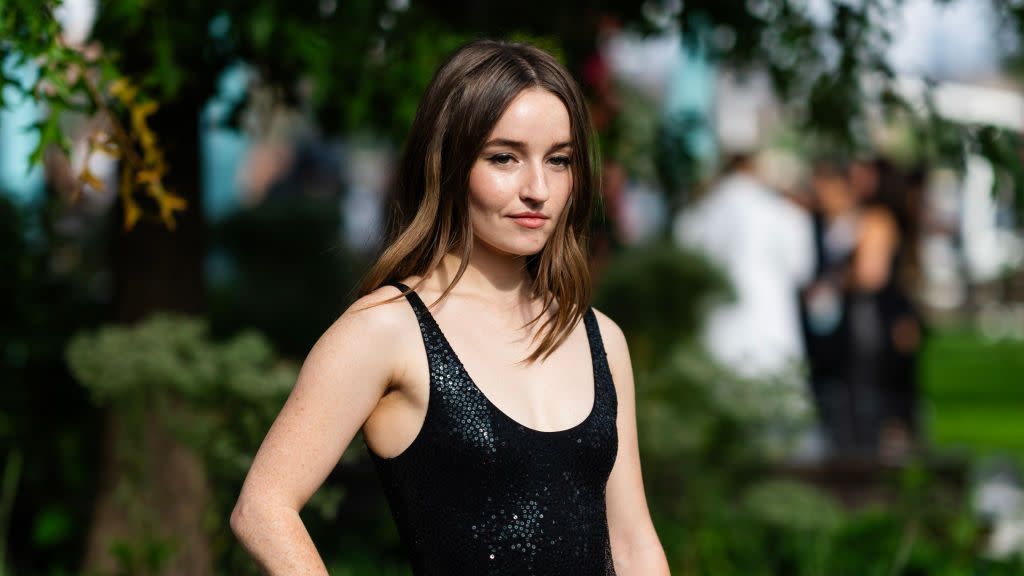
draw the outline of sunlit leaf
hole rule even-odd
[[[156,182],[160,176],[156,171],[152,170],[140,170],[136,175],[135,179],[136,183],[143,184]]]
[[[133,86],[127,78],[121,77],[114,81],[110,86],[109,91],[112,96],[120,100],[123,104],[128,105],[134,101],[138,92],[137,88]]]
[[[103,182],[86,166],[79,175],[79,180],[97,191],[101,191],[105,188]]]
[[[172,230],[177,226],[174,218],[174,212],[184,211],[188,205],[185,199],[169,192],[165,192],[157,199],[160,206],[160,214],[166,226]]]
[[[141,217],[142,213],[140,208],[134,200],[129,200],[125,202],[124,209],[124,229],[128,231],[134,228],[135,225]]]

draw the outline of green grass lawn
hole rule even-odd
[[[926,343],[921,359],[925,425],[931,441],[937,447],[967,449],[976,454],[1010,454],[1024,464],[1024,341],[988,341],[976,332],[961,329],[936,331]]]

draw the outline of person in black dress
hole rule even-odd
[[[922,320],[913,299],[918,271],[919,204],[924,187],[924,172],[920,169],[907,173],[882,158],[873,162],[877,184],[862,200],[861,230],[854,255],[850,286],[850,373],[852,386],[875,389],[878,400],[869,420],[875,454],[887,460],[897,460],[908,454],[919,438],[917,357],[922,337]]]
[[[866,444],[861,414],[871,400],[871,390],[850,387],[848,358],[849,344],[848,287],[851,264],[858,234],[858,205],[845,161],[837,157],[820,157],[814,161],[812,177],[813,201],[812,209],[815,267],[813,278],[800,292],[800,310],[808,362],[810,386],[816,407],[827,456],[841,458],[847,457]]]
[[[552,56],[530,45],[481,40],[458,49],[439,70],[423,95],[397,175],[392,223],[385,248],[361,285],[361,297],[326,331],[307,356],[294,389],[256,455],[231,518],[232,530],[263,570],[271,574],[327,574],[298,514],[361,428],[415,575],[666,575],[669,569],[645,501],[638,450],[632,372],[625,337],[613,321],[589,305],[591,290],[587,258],[589,219],[599,188],[589,115],[577,84]]]

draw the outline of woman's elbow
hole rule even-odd
[[[243,502],[237,501],[230,515],[229,523],[231,530],[236,536],[240,538],[243,532],[243,528],[246,520],[246,513],[243,507]]]
[[[616,572],[623,575],[632,574],[655,575],[660,576],[670,574],[664,550],[655,533],[651,533],[625,540],[613,541],[613,555]]]
[[[251,535],[253,528],[257,523],[257,519],[258,513],[253,505],[248,499],[240,498],[236,503],[230,516],[229,523],[231,529],[234,534],[240,541],[244,541]]]

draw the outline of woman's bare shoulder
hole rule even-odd
[[[605,349],[609,357],[628,358],[628,348],[625,336],[618,324],[603,312],[593,307],[598,326]]]
[[[861,217],[861,231],[865,234],[888,235],[895,234],[897,227],[897,223],[895,218],[889,210],[877,207],[872,207],[865,210]]]
[[[630,401],[634,394],[634,381],[632,363],[625,335],[617,323],[608,316],[596,308],[593,308],[598,324],[605,350],[608,365],[617,394],[620,398]]]
[[[354,301],[337,320],[335,324],[362,328],[368,336],[376,335],[389,338],[395,337],[408,330],[411,324],[415,323],[415,315],[407,300],[395,286],[386,285],[378,288]]]
[[[327,363],[334,361],[350,361],[353,355],[385,356],[392,359],[401,358],[396,352],[402,350],[410,332],[417,335],[415,314],[397,288],[390,286],[383,286],[355,300],[327,329],[318,340],[310,354]],[[395,295],[400,297],[392,300]]]
[[[392,322],[404,316],[402,313],[409,305],[399,289],[390,285],[384,285],[354,301],[346,310],[339,319],[349,316],[353,317],[361,316],[363,322]]]

